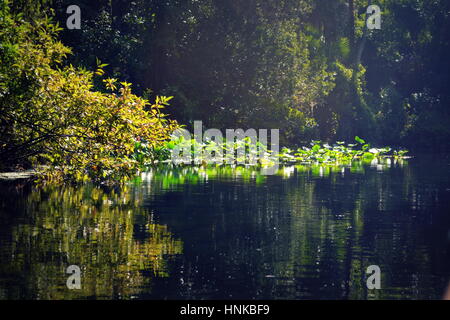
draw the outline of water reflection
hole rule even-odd
[[[79,298],[130,298],[144,290],[151,290],[151,277],[168,277],[167,263],[168,257],[182,253],[182,242],[174,238],[165,225],[154,224],[151,213],[140,206],[142,195],[138,190],[131,191],[126,189],[120,191],[112,190],[107,191],[89,186],[79,188],[67,187],[56,187],[34,188],[27,190],[4,187],[2,191],[0,217],[1,216],[1,233],[0,298],[64,299]],[[67,290],[65,269],[70,265],[79,265],[82,272],[82,290]],[[136,221],[139,225],[135,231]]]
[[[450,276],[449,251],[446,235],[450,227],[448,191],[449,174],[446,163],[434,162],[433,168],[416,158],[409,163],[396,161],[357,163],[347,166],[300,165],[281,168],[276,176],[262,177],[263,181],[258,180],[258,171],[249,169],[244,178],[232,171],[228,173],[221,168],[185,169],[153,172],[145,184],[151,184],[153,188],[146,204],[159,207],[159,222],[166,224],[185,241],[185,253],[177,264],[175,279],[181,278],[182,285],[172,284],[176,291],[169,291],[167,283],[157,289],[168,298],[250,299],[440,299]],[[382,271],[382,291],[369,291],[366,286],[367,267],[374,264],[380,266]],[[181,176],[188,180],[179,181],[177,176]]]
[[[153,299],[438,299],[442,297],[450,276],[449,242],[450,216],[449,161],[445,158],[431,161],[416,159],[406,162],[388,161],[335,166],[313,165],[298,165],[280,168],[276,176],[262,176],[257,168],[230,167],[184,168],[159,167],[144,174],[123,190],[104,190],[87,186],[80,188],[64,188],[48,187],[42,189],[4,185],[0,197],[0,298],[130,298]],[[84,288],[79,292],[67,291],[65,269],[70,263],[82,266]],[[371,291],[366,288],[366,268],[371,265],[379,265],[382,271],[382,290]]]

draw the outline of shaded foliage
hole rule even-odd
[[[448,64],[449,42],[447,37],[449,5],[447,1],[387,0],[374,2],[365,0],[336,0],[230,1],[207,0],[162,2],[153,0],[121,1],[82,1],[77,2],[83,10],[83,30],[65,30],[63,40],[77,50],[72,61],[87,66],[95,65],[96,57],[111,63],[107,71],[137,85],[138,92],[142,93],[149,89],[175,96],[178,107],[172,112],[177,120],[188,125],[194,120],[202,120],[207,126],[222,128],[230,127],[281,128],[284,144],[306,142],[313,138],[325,140],[350,140],[356,135],[364,136],[375,142],[413,146],[444,146],[448,140]],[[378,4],[382,10],[382,29],[369,31],[365,26],[368,4]],[[73,1],[55,0],[53,4],[59,20],[63,23],[67,17],[64,10]]]

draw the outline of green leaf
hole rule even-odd
[[[356,141],[361,144],[365,144],[366,143],[365,140],[361,139],[360,137],[356,136],[355,138],[355,142]]]
[[[321,148],[319,144],[318,146],[317,144],[313,146],[312,151],[316,153],[320,151]]]
[[[364,152],[363,158],[367,160],[371,160],[375,158],[373,157],[375,157],[373,153],[367,152],[365,154]]]

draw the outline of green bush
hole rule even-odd
[[[103,77],[103,65],[99,64],[98,69],[94,72],[63,65],[63,61],[71,51],[58,40],[58,33],[61,29],[47,18],[31,22],[26,21],[19,15],[11,15],[7,2],[1,2],[0,8],[0,166],[4,168],[17,164],[45,165],[44,176],[48,178],[68,178],[76,180],[119,180],[131,175],[139,169],[141,162],[133,157],[137,141],[144,140],[153,148],[161,146],[178,126],[176,122],[169,119],[162,111],[171,98],[158,96],[152,105],[146,100],[133,94],[129,83],[117,83],[116,79],[103,79],[108,93],[93,91],[93,77]]]

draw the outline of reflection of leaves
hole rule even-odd
[[[150,285],[150,279],[143,277],[142,271],[149,270],[156,276],[168,277],[167,258],[182,253],[182,242],[175,239],[165,226],[155,224],[139,206],[142,200],[142,194],[131,194],[125,189],[122,193],[108,192],[89,186],[79,188],[66,187],[61,189],[50,187],[35,190],[27,197],[27,211],[31,213],[26,222],[12,229],[12,234],[14,246],[4,256],[11,257],[9,261],[2,261],[2,268],[13,274],[19,274],[24,270],[28,270],[25,280],[25,286],[33,288],[36,295],[48,299],[94,296],[100,298],[113,298],[115,288],[120,288],[124,298],[140,292],[139,287]],[[82,290],[78,292],[65,289],[65,268],[71,264],[79,265],[82,270]],[[134,225],[136,216],[146,221],[143,235],[144,239],[134,239]]]
[[[190,184],[192,185],[216,179],[220,180],[225,179],[239,180],[248,183],[253,183],[260,185],[266,182],[267,176],[261,174],[261,169],[253,166],[210,166],[202,167],[188,166],[184,167],[167,165],[163,165],[143,174],[144,180],[150,177],[156,185],[167,191],[181,185]],[[328,176],[333,172],[341,174],[346,167],[353,173],[364,173],[366,165],[372,165],[371,160],[376,159],[376,164],[379,169],[388,169],[394,164],[404,165],[403,161],[400,158],[393,163],[390,158],[375,158],[375,155],[371,153],[366,153],[359,159],[351,161],[344,157],[340,158],[336,156],[339,161],[325,161],[325,158],[329,159],[334,156],[334,150],[327,150],[322,158],[317,156],[314,163],[303,162],[306,164],[285,165],[281,165],[275,174],[288,178],[293,175],[295,171],[302,172],[309,172],[316,177],[324,177]],[[310,150],[306,151],[299,148],[296,154],[299,160],[303,154],[308,154]],[[321,151],[316,148],[316,153]]]
[[[210,179],[225,179],[242,180],[246,182],[254,182],[257,184],[261,184],[266,181],[266,177],[260,173],[261,170],[255,167],[233,166],[216,166],[196,167],[192,166],[184,167],[165,165],[151,171],[151,177],[161,184],[163,189],[169,189],[176,186],[186,184],[195,184],[206,181]],[[147,175],[148,173],[143,174]]]

